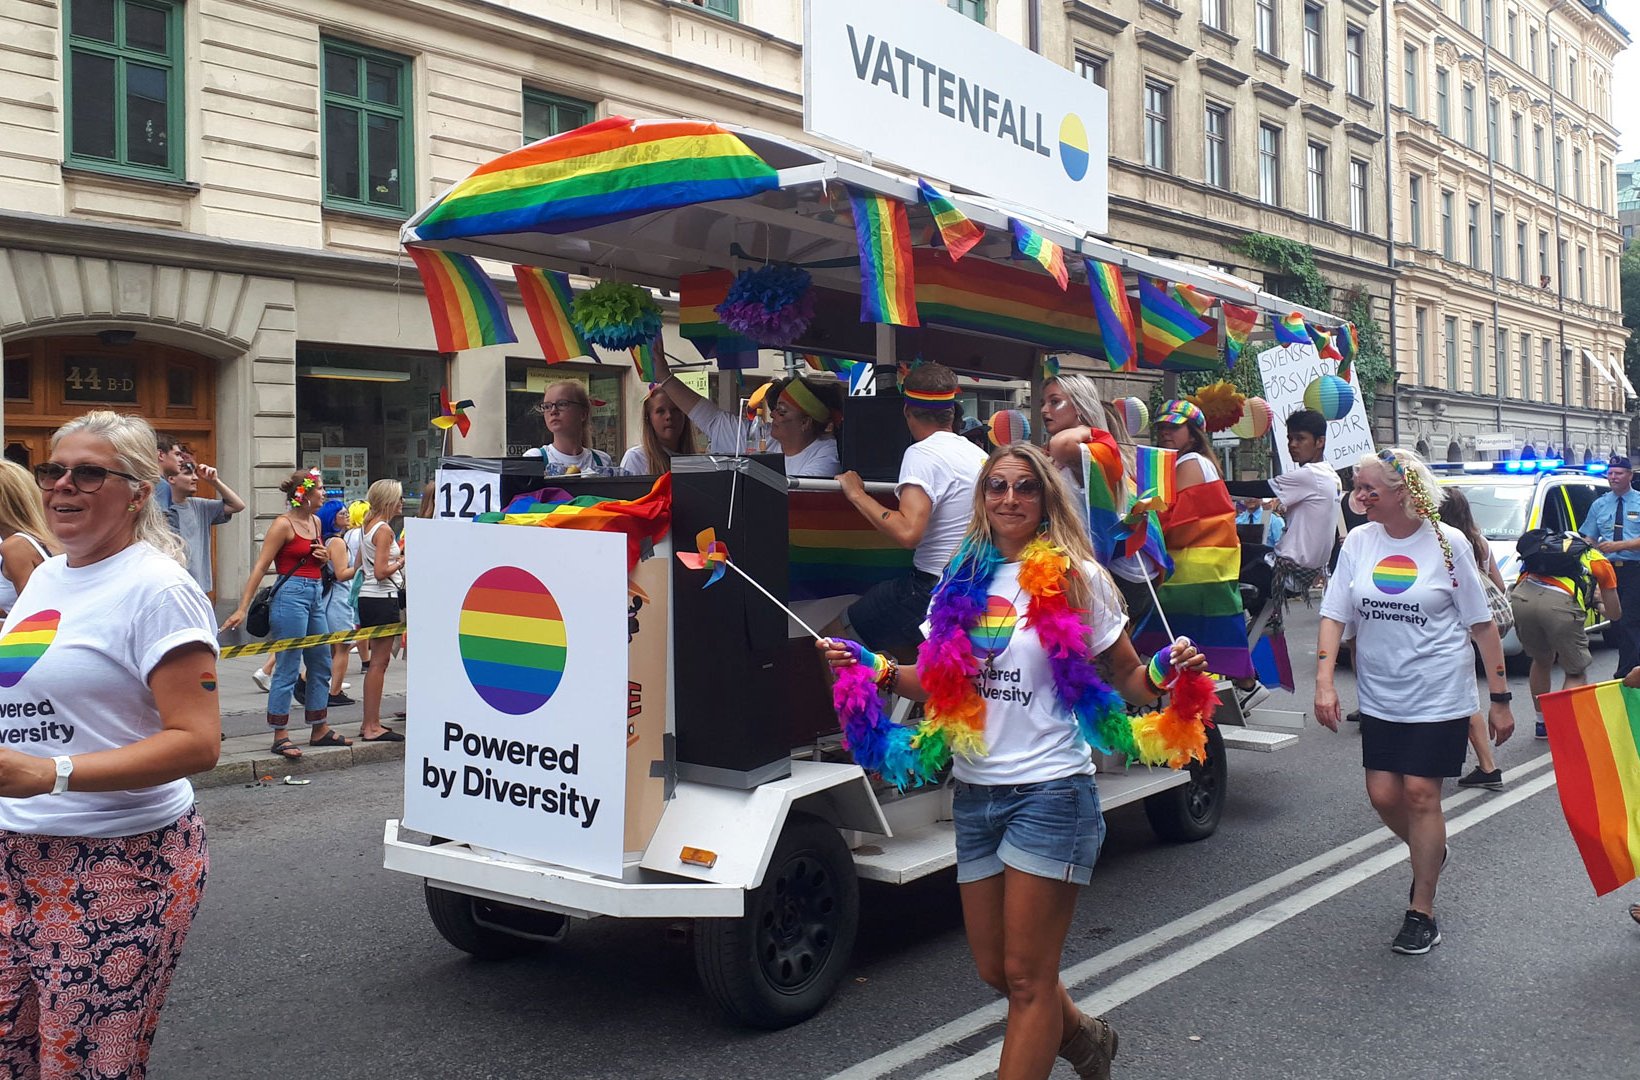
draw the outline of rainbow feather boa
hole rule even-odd
[[[859,664],[837,669],[833,702],[842,721],[844,744],[864,769],[879,773],[901,790],[932,781],[957,753],[973,759],[984,755],[985,704],[973,683],[980,666],[967,634],[984,612],[990,584],[1002,559],[995,546],[970,541],[960,549],[934,592],[930,638],[920,647],[917,671],[929,696],[924,717],[914,729],[893,723],[886,713],[871,670]],[[1071,566],[1067,555],[1041,538],[1027,545],[1019,559],[1019,585],[1029,599],[1026,618],[1048,654],[1058,700],[1075,716],[1080,736],[1094,749],[1151,765],[1179,766],[1206,759],[1206,733],[1217,698],[1211,679],[1197,672],[1180,673],[1166,709],[1130,719],[1122,697],[1102,680],[1087,649],[1087,629],[1065,593]]]

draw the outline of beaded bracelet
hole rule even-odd
[[[1165,649],[1153,654],[1147,665],[1146,672],[1146,678],[1150,685],[1159,694],[1169,689],[1178,678],[1178,672],[1172,669],[1170,653],[1172,645]],[[1169,654],[1169,659],[1165,670],[1160,662],[1164,652]]]

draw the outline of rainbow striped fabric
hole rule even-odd
[[[1135,489],[1140,500],[1155,499],[1166,505],[1171,505],[1177,493],[1176,480],[1177,451],[1149,445],[1135,446]]]
[[[1272,311],[1270,318],[1272,332],[1277,342],[1286,345],[1299,345],[1312,343],[1305,323],[1300,313],[1294,312],[1280,318]]]
[[[516,265],[512,269],[520,288],[523,303],[535,330],[545,358],[551,364],[593,355],[589,346],[574,325],[569,315],[573,294],[567,273]]]
[[[1167,549],[1174,563],[1174,573],[1158,590],[1159,600],[1174,633],[1190,637],[1207,658],[1209,672],[1229,678],[1247,678],[1256,675],[1246,640],[1246,623],[1239,592],[1240,544],[1235,528],[1235,509],[1223,482],[1206,482],[1181,489],[1160,518]],[[1170,639],[1158,612],[1149,612],[1133,637],[1136,647],[1146,654],[1168,646]]]
[[[1359,337],[1357,329],[1352,321],[1341,326],[1333,337],[1340,359],[1337,374],[1347,379],[1352,379],[1353,364],[1359,351]]]
[[[1538,699],[1548,734],[1562,809],[1596,894],[1602,896],[1633,880],[1640,865],[1640,692],[1617,682],[1603,682],[1545,694]]]
[[[1051,275],[1062,290],[1068,288],[1068,273],[1065,262],[1063,248],[1053,241],[1017,219],[1010,218],[1010,225],[1016,248],[1020,255],[1036,261]]]
[[[1090,298],[1077,292],[1062,292],[1036,272],[1001,264],[975,260],[957,266],[946,252],[919,248],[915,253],[916,297],[919,315],[925,325],[949,326],[1090,356],[1101,355],[1102,344]]]
[[[913,552],[896,544],[862,517],[840,492],[816,491],[792,491],[787,496],[789,536],[788,599],[793,602],[861,594],[877,583],[911,574]]]
[[[920,195],[932,214],[941,239],[954,261],[959,260],[984,238],[984,229],[966,216],[945,196],[925,180],[919,178],[918,183]]]
[[[1224,356],[1227,366],[1233,369],[1257,324],[1260,309],[1237,306],[1221,301],[1222,320],[1224,331]]]
[[[849,190],[859,251],[861,282],[861,321],[906,326],[919,326],[909,225],[904,205],[885,196]]]
[[[1113,264],[1089,258],[1085,260],[1095,313],[1104,344],[1104,354],[1112,371],[1137,371],[1138,335],[1135,317],[1126,293],[1121,269]]]
[[[1294,691],[1296,686],[1288,648],[1284,632],[1265,632],[1254,644],[1251,654],[1252,661],[1259,683],[1270,688],[1280,687],[1290,693]]]
[[[1199,338],[1216,329],[1167,288],[1164,281],[1141,276],[1139,293],[1142,347],[1140,354],[1140,366],[1152,370],[1206,370],[1197,358],[1169,362],[1174,353],[1181,345]],[[1209,365],[1216,365],[1216,355]]]
[[[1092,433],[1093,439],[1081,446],[1081,474],[1084,487],[1086,521],[1090,539],[1095,555],[1102,564],[1108,566],[1116,555],[1119,543],[1124,539],[1121,517],[1127,506],[1122,458],[1114,438],[1106,431],[1095,429]]]
[[[737,137],[712,123],[696,121],[640,121],[614,116],[523,147],[489,161],[454,186],[411,229],[422,240],[483,237],[525,232],[565,233],[676,207],[748,196],[778,187],[776,172]]]
[[[409,246],[408,251],[420,274],[428,300],[437,349],[442,352],[452,352],[517,341],[505,305],[491,280],[471,256]]]
[[[733,270],[724,269],[679,275],[679,306],[680,334],[694,344],[704,359],[716,359],[721,370],[755,367],[757,360],[757,344],[721,324],[715,310],[725,299],[736,276]]]
[[[635,500],[615,500],[583,495],[567,502],[529,504],[526,509],[516,510],[510,505],[506,512],[483,515],[476,520],[486,523],[575,529],[585,531],[620,532],[626,535],[628,572],[638,565],[644,542],[654,543],[666,534],[671,524],[671,476],[670,471],[658,477],[649,492]]]
[[[657,370],[656,361],[657,354],[662,348],[662,340],[658,337],[652,341],[635,346],[630,350],[635,368],[641,381],[652,387],[657,381],[656,374]]]
[[[1324,328],[1305,323],[1305,327],[1310,339],[1317,351],[1319,357],[1327,359],[1342,361],[1342,356],[1335,346],[1333,333]]]

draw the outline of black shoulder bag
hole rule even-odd
[[[244,625],[246,632],[258,638],[266,637],[270,631],[271,605],[273,598],[288,579],[309,560],[309,556],[303,555],[292,569],[279,577],[273,586],[265,586],[258,591],[248,609]]]

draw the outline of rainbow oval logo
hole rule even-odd
[[[1381,592],[1388,595],[1397,595],[1406,591],[1415,583],[1419,572],[1417,565],[1410,557],[1403,555],[1390,555],[1381,560],[1374,568],[1372,577],[1375,587]]]
[[[554,695],[564,675],[567,645],[565,624],[554,596],[535,576],[518,567],[502,566],[485,571],[471,586],[461,604],[458,633],[459,653],[470,684],[483,701],[499,712],[519,716],[536,711]]]
[[[1061,164],[1071,181],[1081,181],[1087,174],[1090,162],[1089,143],[1085,125],[1075,113],[1064,116],[1059,129],[1058,142]]]
[[[55,610],[42,610],[27,617],[15,625],[0,641],[0,688],[8,689],[16,686],[54,641],[60,623],[60,613]]]
[[[1006,650],[1009,644],[1018,619],[1016,610],[1007,598],[994,594],[988,597],[985,613],[967,633],[975,655],[980,657],[995,656]]]

